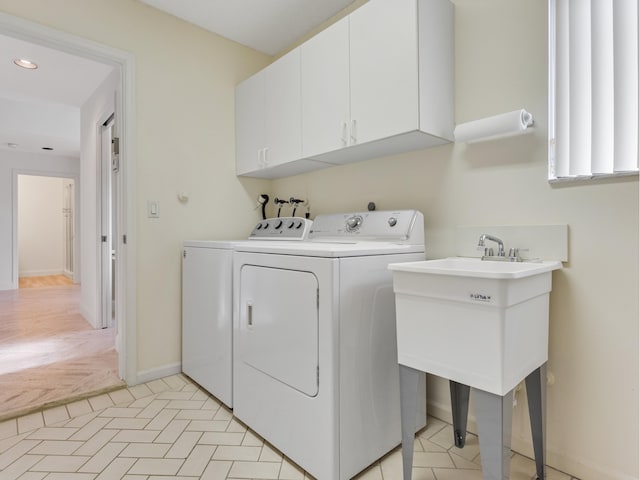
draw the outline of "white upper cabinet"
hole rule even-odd
[[[301,148],[301,108],[300,85],[300,50],[296,49],[240,84],[236,88],[236,171],[239,176],[270,168],[299,159],[302,155]]]
[[[265,81],[266,103],[265,113],[266,125],[266,149],[264,157],[265,168],[272,167],[299,159],[302,155],[301,144],[301,112],[300,69],[300,49],[298,48],[276,61],[265,69]]]
[[[265,93],[264,70],[239,84],[236,88],[236,101],[235,106],[236,112],[236,174],[241,175],[250,173],[262,168],[264,149],[266,145]]]
[[[351,130],[353,143],[364,143],[418,129],[418,66],[417,9],[415,0],[373,0],[350,15],[350,36]]]
[[[449,0],[371,0],[350,15],[332,25],[239,86],[236,93],[238,174],[276,178],[324,167],[444,144],[453,140],[453,6]],[[253,91],[252,80],[262,75],[265,88],[263,106]],[[265,124],[263,134],[254,133],[256,124],[261,121]]]
[[[302,146],[303,156],[307,158],[349,146],[350,107],[349,72],[349,21],[348,17],[337,22],[306,42],[301,47],[302,117]]]

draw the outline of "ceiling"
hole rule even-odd
[[[267,54],[274,55],[282,51],[316,27],[355,1],[353,0],[146,0],[139,0],[145,3],[203,28]]]
[[[110,66],[43,46],[0,34],[0,150],[10,150],[59,156],[80,156],[80,108],[112,70]],[[144,3],[237,42],[270,55],[279,53],[319,25],[355,1],[352,0],[140,0]],[[25,70],[13,64],[15,58],[26,58],[38,64],[38,70]],[[43,151],[42,147],[52,147],[53,151]]]
[[[0,149],[27,152],[45,153],[49,155],[79,156],[80,144],[80,108],[112,70],[110,66],[53,49],[0,34]],[[12,61],[17,58],[25,58],[37,63],[39,68],[35,70],[27,70],[16,66]],[[43,151],[42,147],[51,147],[52,151]],[[9,144],[17,145],[12,148]]]

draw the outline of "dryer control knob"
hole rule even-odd
[[[391,217],[388,219],[388,223],[390,227],[394,227],[397,223],[397,219],[395,217]]]
[[[347,230],[351,232],[351,231],[355,231],[359,228],[363,221],[362,217],[358,215],[355,215],[348,218],[347,218],[346,222]]]

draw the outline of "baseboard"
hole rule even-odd
[[[65,275],[65,271],[62,269],[55,269],[53,270],[35,270],[25,271],[19,272],[19,277],[31,277],[44,276],[61,275]]]
[[[559,471],[583,480],[638,480],[638,478],[627,474],[609,469],[605,470],[602,466],[592,464],[589,460],[569,457],[547,442],[546,460],[546,464]],[[448,423],[452,423],[452,414],[450,405],[431,401],[427,401],[427,414]],[[513,436],[512,439],[512,450],[520,454],[529,458],[533,458],[533,448],[531,440]],[[467,430],[472,433],[477,435],[477,423],[474,415],[469,411]]]
[[[137,372],[136,384],[145,383],[165,377],[178,374],[182,372],[181,365],[181,361],[173,364],[165,365],[164,366],[142,371]]]

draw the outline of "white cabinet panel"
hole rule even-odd
[[[240,83],[236,88],[236,174],[241,175],[260,169],[264,146],[266,145],[265,112],[266,105],[265,98],[265,85],[264,76],[266,72],[262,71]]]
[[[236,171],[238,175],[250,174],[264,169],[300,159],[302,155],[301,146],[300,51],[296,49],[241,83],[236,88]]]
[[[266,128],[266,148],[264,160],[264,167],[270,167],[300,159],[302,155],[301,142],[301,104],[300,81],[300,49],[296,49],[276,61],[265,69],[265,84],[266,106],[265,112]]]
[[[349,19],[344,18],[301,45],[302,124],[302,149],[303,157],[310,157],[342,148],[348,145],[350,120],[349,101]]]
[[[352,133],[355,143],[364,143],[418,129],[418,74],[417,9],[416,0],[372,0],[350,15],[350,65]]]

